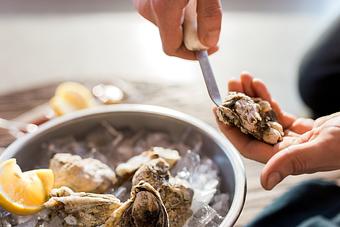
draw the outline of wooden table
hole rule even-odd
[[[192,115],[201,119],[215,126],[214,120],[211,113],[210,108],[211,103],[206,94],[201,92],[203,88],[199,84],[190,86],[170,86],[164,87],[164,85],[135,82],[129,82],[126,88],[135,96],[127,102],[131,103],[135,102],[147,104],[153,104],[173,108]],[[262,168],[261,164],[248,160],[244,160],[247,173],[248,188],[247,197],[244,209],[237,223],[237,226],[242,226],[254,218],[263,208],[269,204],[276,198],[293,186],[304,180],[314,178],[323,178],[333,180],[340,182],[340,171],[336,171],[295,177],[290,177],[283,181],[280,185],[270,192],[263,190],[259,182],[259,175]],[[40,87],[15,92],[0,96],[0,117],[8,119],[12,119],[29,110],[48,101],[53,94],[57,83]],[[0,147],[6,147],[15,139],[5,131],[0,129]]]

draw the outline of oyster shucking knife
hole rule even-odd
[[[208,55],[207,50],[208,48],[202,44],[199,40],[197,30],[197,15],[196,11],[197,5],[197,0],[190,0],[185,10],[184,25],[184,43],[187,49],[194,51],[199,62],[205,82],[209,95],[212,101],[218,106],[220,106],[222,102],[218,87],[216,82],[212,68],[210,64]]]

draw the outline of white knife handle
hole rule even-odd
[[[208,48],[201,43],[198,37],[197,24],[197,0],[189,0],[189,2],[185,10],[184,22],[183,26],[184,30],[184,43],[187,49],[193,51],[207,50]]]

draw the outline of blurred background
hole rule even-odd
[[[67,80],[103,82],[120,79],[161,85],[157,89],[140,86],[150,97],[147,103],[164,105],[193,115],[215,126],[209,107],[211,103],[208,97],[198,63],[166,56],[163,52],[157,28],[137,14],[130,0],[0,0],[0,117],[13,118],[39,104],[46,103],[54,91],[55,85],[37,93],[21,93],[19,91]],[[246,70],[265,81],[274,96],[285,110],[301,116],[308,116],[308,111],[301,101],[297,91],[297,74],[300,62],[306,52],[331,23],[340,13],[340,0],[223,0],[224,16],[219,52],[212,56],[211,60],[222,94],[226,92],[226,83],[228,79],[238,76],[241,71]],[[264,192],[259,183],[259,175],[263,165],[245,159],[248,179],[248,194],[245,208],[237,225],[243,225],[256,216],[263,208],[293,185],[302,180],[293,176],[270,192]],[[5,140],[3,146],[13,140]],[[4,134],[0,134],[0,138],[4,138]]]

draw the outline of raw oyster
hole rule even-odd
[[[153,187],[157,190],[164,184],[169,180],[170,176],[169,167],[170,169],[169,164],[163,159],[159,158],[150,161],[138,169],[134,175],[132,181],[132,185],[137,185],[140,181],[144,181],[147,182]]]
[[[191,217],[193,213],[191,209],[191,206],[194,193],[193,190],[182,185],[177,185],[163,184],[159,190],[161,197],[164,203],[166,209],[168,213],[170,225],[172,227],[180,227],[184,226],[185,222]]]
[[[180,158],[179,154],[177,150],[168,149],[160,147],[154,147],[153,149],[149,151],[145,151],[139,155],[133,157],[129,159],[126,163],[122,163],[117,166],[115,171],[118,176],[124,178],[130,176],[139,168],[145,163],[153,159],[159,158],[159,157],[164,159],[168,162],[170,166],[173,166]]]
[[[111,216],[106,222],[105,226],[108,227],[169,227],[169,223],[168,216],[166,209],[158,192],[148,183],[141,181],[137,185],[133,187],[130,199],[123,204],[119,209],[115,210]]]
[[[68,187],[75,191],[82,192],[89,192],[102,193],[108,190],[111,186],[117,182],[116,175],[110,167],[103,163],[98,160],[90,158],[83,159],[77,155],[73,155],[66,153],[57,153],[50,161],[49,169],[52,169],[55,176],[55,187],[67,186]]]
[[[144,181],[147,182],[159,192],[162,200],[165,206],[168,213],[170,225],[172,227],[180,227],[184,225],[186,221],[192,214],[191,205],[193,197],[193,190],[182,185],[178,184],[172,184],[168,182],[172,177],[169,171],[169,165],[164,159],[159,158],[150,161],[137,170],[132,180],[132,184],[136,185],[140,182]]]
[[[110,194],[99,194],[89,193],[79,192],[81,193],[74,192],[70,189],[66,187],[62,187],[57,189],[53,189],[51,193],[51,198],[44,204],[45,208],[51,211],[51,216],[57,216],[64,221],[64,226],[98,226],[104,224],[108,219],[113,212],[121,206],[121,202],[114,196]]]
[[[273,145],[281,141],[284,134],[283,132],[283,128],[277,121],[275,113],[272,109],[269,102],[266,101],[259,98],[252,98],[242,93],[236,92],[229,92],[229,93],[225,100],[222,104],[217,110],[217,115],[220,121],[224,122],[225,124],[238,127],[242,132],[246,134],[250,134],[259,140]]]

